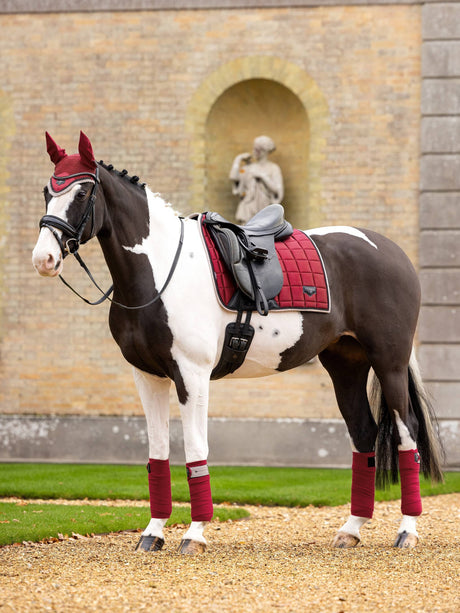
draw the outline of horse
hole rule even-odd
[[[189,555],[202,553],[208,544],[203,531],[214,515],[208,464],[207,417],[210,380],[222,353],[227,326],[233,322],[236,313],[219,302],[198,216],[181,217],[171,205],[137,178],[95,159],[90,139],[81,131],[77,154],[68,155],[46,132],[47,149],[55,170],[44,190],[46,207],[31,262],[41,276],[60,277],[65,256],[72,254],[79,258],[79,246],[97,236],[113,282],[109,322],[111,333],[131,367],[146,418],[149,444],[148,479],[151,518],[135,549],[157,553],[165,544],[164,527],[172,511],[169,457],[169,388],[174,381],[180,406],[192,520],[181,541],[179,553]],[[323,312],[295,309],[250,312],[255,333],[243,362],[225,377],[259,377],[282,372],[306,363],[317,355],[332,380],[337,402],[350,436],[352,474],[350,515],[332,539],[332,547],[351,548],[361,541],[360,529],[373,516],[375,489],[392,481],[401,483],[401,520],[394,543],[397,548],[414,548],[419,540],[415,522],[422,512],[419,471],[434,481],[442,481],[442,446],[439,440],[434,413],[424,390],[414,351],[414,338],[422,293],[417,275],[408,257],[394,242],[373,231],[345,226],[330,226],[298,233],[313,240],[327,273],[331,306]],[[373,376],[375,394],[370,393],[369,379]]]

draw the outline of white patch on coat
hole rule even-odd
[[[161,298],[167,311],[168,324],[173,336],[172,355],[178,365],[187,393],[187,403],[181,407],[186,462],[207,459],[207,427],[209,380],[213,368],[218,362],[223,344],[226,325],[236,319],[236,314],[223,309],[216,299],[213,280],[197,221],[184,218],[184,242],[179,262],[171,281]],[[302,315],[296,312],[269,314],[266,318],[254,313],[251,322],[257,332],[244,363],[235,376],[240,377],[253,377],[273,374],[280,363],[281,353],[296,343],[302,335]],[[180,234],[180,221],[173,209],[158,196],[147,190],[147,200],[149,212],[149,235],[138,245],[124,247],[133,253],[146,254],[151,265],[156,287],[161,288],[168,275],[176,252]],[[186,255],[191,253],[195,254],[192,259]]]
[[[187,402],[180,407],[183,427],[186,463],[206,459],[208,454],[207,431],[209,380],[213,368],[219,360],[223,344],[226,325],[236,319],[236,313],[225,310],[219,304],[215,294],[214,283],[197,221],[192,219],[184,219],[184,241],[179,262],[170,283],[161,298],[166,309],[169,327],[173,335],[172,356],[178,365],[187,394]],[[302,315],[296,312],[269,314],[266,318],[254,313],[251,321],[256,333],[247,357],[243,365],[234,376],[239,377],[254,377],[273,374],[279,365],[282,352],[295,344],[302,335]],[[156,287],[162,287],[170,271],[178,245],[180,233],[180,220],[172,208],[159,196],[147,190],[147,201],[149,212],[149,234],[139,245],[125,246],[128,251],[147,255],[152,269]],[[147,414],[155,410],[147,398],[143,403]],[[165,441],[162,435],[163,441],[159,443],[159,451],[163,457],[165,450]],[[153,434],[149,430],[149,441],[151,448],[156,447]],[[147,423],[154,423],[155,418],[147,416]]]
[[[345,226],[330,226],[328,227],[323,227],[306,230],[304,234],[311,235],[320,235],[322,236],[334,233],[342,233],[359,238],[365,241],[369,244],[376,249],[378,249],[377,245],[372,241],[361,231],[353,227]]]
[[[345,523],[340,529],[339,532],[347,533],[361,540],[360,532],[360,528],[371,519],[369,518],[361,517],[350,515],[348,519]]]
[[[167,519],[152,518],[149,523],[145,529],[141,534],[145,536],[150,536],[157,537],[164,540],[164,536],[163,529],[167,521]]]
[[[285,312],[271,312],[266,316],[262,316],[257,313],[252,313],[251,324],[256,331],[250,348],[243,365],[227,378],[249,378],[269,375],[275,373],[280,363],[282,353],[297,343],[301,337],[303,329],[303,319],[301,313],[292,311]],[[235,320],[235,314],[225,314],[226,319],[225,324]],[[222,346],[223,336],[218,346]]]
[[[223,309],[218,303],[215,295],[214,284],[203,245],[198,224],[195,220],[184,219],[184,242],[181,257],[170,284],[162,296],[168,315],[168,324],[173,334],[173,356],[180,365],[189,363],[194,373],[201,369],[210,373],[219,360],[226,325],[236,319],[236,314]],[[302,332],[302,315],[297,312],[270,313],[266,318],[254,313],[250,322],[256,333],[244,364],[238,371],[238,377],[253,377],[274,373],[279,365],[282,353],[300,339]],[[125,248],[135,253],[143,253],[147,255],[151,264],[157,288],[162,286],[169,272],[176,251],[180,233],[180,222],[172,208],[156,195],[147,190],[147,196],[150,218],[150,234],[138,245]],[[194,258],[186,257],[188,253],[194,252]]]
[[[398,429],[398,432],[400,436],[401,442],[398,446],[398,450],[405,451],[416,449],[417,446],[415,441],[412,438],[407,427],[402,420],[398,412],[394,410],[396,424]]]
[[[169,379],[158,377],[133,367],[133,374],[135,383],[144,411],[146,417],[149,446],[149,458],[160,460],[165,460],[169,458],[169,392],[171,383]]]
[[[206,545],[207,543],[203,533],[206,526],[208,522],[202,522],[192,521],[190,526],[186,533],[184,534],[183,539],[184,540],[190,539],[191,540],[202,543]]]
[[[406,532],[409,534],[413,534],[418,537],[418,534],[416,529],[416,525],[417,517],[413,516],[403,515],[398,531],[398,534],[401,534],[402,532]]]
[[[42,275],[47,276],[57,276],[62,270],[62,255],[60,247],[54,235],[49,228],[42,227],[36,244],[33,250],[32,257],[32,262],[37,271]],[[71,190],[59,196],[53,196],[47,206],[47,214],[56,216],[67,222],[67,217],[68,209],[75,197],[76,193],[81,190],[81,183],[75,183]],[[46,264],[49,260],[50,256],[60,268],[49,268]],[[55,229],[58,235],[62,237],[62,230]]]

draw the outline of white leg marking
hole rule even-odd
[[[206,546],[206,540],[203,534],[205,528],[208,522],[201,522],[193,521],[187,531],[184,535],[183,540],[187,540],[188,539],[205,544]]]
[[[143,536],[151,536],[160,538],[164,540],[163,528],[168,520],[165,519],[152,518],[146,528],[142,533]]]
[[[416,523],[417,517],[413,516],[403,515],[398,531],[398,535],[404,532],[410,533],[408,534],[413,534],[418,537],[418,534],[416,528]]]
[[[188,396],[186,404],[180,406],[183,427],[184,441],[184,446],[186,462],[191,462],[208,459],[208,442],[207,438],[208,428],[208,415],[209,381],[210,371],[205,371],[197,372],[196,366],[192,363],[189,363],[183,359],[179,363],[184,383]]]
[[[169,459],[169,391],[171,383],[169,379],[157,377],[144,372],[136,368],[133,368],[134,379],[142,404],[146,418],[149,444],[149,458],[163,460]]]
[[[416,449],[416,442],[412,438],[407,427],[401,419],[399,413],[394,410],[396,423],[398,430],[400,436],[401,442],[398,446],[398,450],[404,451]]]
[[[370,518],[358,517],[359,516],[350,515],[348,519],[345,523],[340,529],[339,532],[343,532],[352,535],[361,540],[360,533],[360,528],[366,523],[371,520]]]

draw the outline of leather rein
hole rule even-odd
[[[180,216],[181,228],[179,241],[171,267],[164,284],[156,296],[144,304],[136,306],[127,306],[109,297],[114,288],[113,284],[106,292],[101,288],[95,280],[92,274],[78,252],[81,244],[88,242],[94,235],[94,213],[97,188],[100,183],[99,174],[99,169],[97,165],[95,173],[79,173],[62,177],[52,176],[56,179],[67,179],[82,176],[90,176],[95,179],[87,205],[80,221],[76,227],[56,216],[45,214],[39,222],[40,229],[44,227],[50,230],[57,241],[60,248],[63,259],[72,254],[86,273],[93,284],[102,294],[101,298],[93,302],[85,298],[78,292],[59,274],[60,280],[75,294],[86,303],[92,306],[100,304],[106,300],[117,306],[129,310],[137,310],[145,308],[155,303],[163,294],[170,282],[177,266],[183,245],[184,233],[184,222]],[[85,227],[91,217],[91,230],[89,238],[85,242],[81,240]],[[61,231],[70,237],[67,241],[63,241],[57,230]]]

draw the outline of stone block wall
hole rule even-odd
[[[419,335],[421,364],[424,375],[436,400],[438,418],[452,420],[451,437],[458,436],[458,429],[460,386],[460,2],[425,4],[422,10],[422,72],[421,125],[420,238],[420,275],[422,284],[423,296]]]
[[[91,137],[97,157],[136,174],[184,213],[203,209],[209,168],[206,157],[207,117],[224,89],[248,79],[270,79],[290,89],[304,107],[309,120],[309,182],[304,205],[314,225],[347,224],[369,227],[397,240],[417,265],[419,236],[418,211],[420,107],[421,11],[420,4],[376,4],[194,10],[97,11],[97,2],[85,3],[85,12],[0,13],[0,226],[3,234],[0,249],[1,292],[0,305],[0,409],[1,413],[136,414],[142,413],[129,369],[107,331],[107,307],[87,307],[57,281],[38,278],[29,262],[44,204],[41,191],[53,170],[45,152],[45,129],[70,153],[76,150],[80,128]],[[210,415],[283,417],[336,416],[335,401],[326,376],[315,363],[287,376],[255,382],[221,382],[213,386]],[[110,285],[97,244],[84,248],[83,253],[100,284]],[[84,295],[95,296],[77,265],[66,260],[65,275]],[[443,233],[443,246],[451,234]]]

